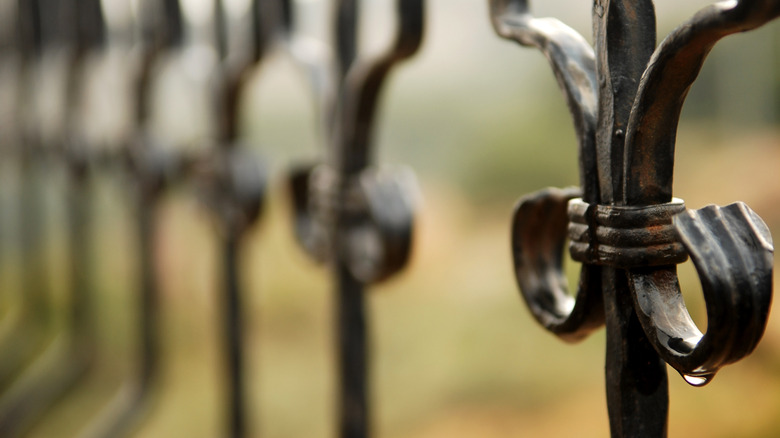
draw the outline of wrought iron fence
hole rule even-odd
[[[241,109],[256,71],[262,69],[271,51],[285,52],[301,70],[315,99],[320,160],[291,170],[284,179],[293,209],[290,216],[298,243],[312,259],[327,266],[334,293],[338,437],[371,436],[367,287],[392,277],[409,263],[417,186],[409,168],[378,165],[375,127],[383,84],[396,66],[419,51],[425,20],[423,0],[394,0],[393,35],[387,50],[371,58],[358,51],[361,1],[334,1],[331,21],[333,44],[301,44],[296,33],[296,4],[287,0],[213,1],[205,17],[186,19],[179,0],[3,0],[0,54],[12,94],[1,97],[11,109],[5,116],[2,150],[4,167],[17,181],[3,190],[12,201],[2,218],[17,216],[18,252],[6,238],[3,247],[21,261],[20,298],[4,311],[0,358],[0,436],[25,436],[101,367],[96,319],[101,312],[94,278],[104,266],[94,253],[95,191],[101,173],[123,176],[122,203],[130,206],[138,283],[133,298],[137,350],[131,354],[134,365],[118,390],[80,430],[79,436],[110,437],[131,435],[154,408],[153,396],[160,383],[162,270],[159,252],[161,202],[166,193],[182,188],[201,202],[218,235],[220,339],[225,376],[224,433],[229,436],[259,436],[250,428],[246,374],[246,296],[264,291],[245,290],[241,277],[251,267],[242,259],[251,229],[259,220],[270,181],[265,156],[274,156],[273,148],[251,145],[241,127]],[[677,127],[685,98],[712,47],[725,36],[758,28],[780,15],[780,2],[771,0],[727,1],[707,7],[669,34],[657,47],[654,2],[597,0],[593,4],[593,44],[557,19],[535,17],[525,0],[490,0],[488,18],[499,36],[542,51],[552,68],[572,116],[578,144],[579,188],[548,189],[520,198],[512,219],[511,245],[517,283],[532,315],[544,328],[567,341],[578,341],[606,325],[606,389],[610,432],[615,437],[667,436],[668,404],[667,363],[694,387],[708,384],[720,368],[751,354],[764,334],[771,305],[773,249],[768,226],[745,203],[691,210],[671,194]],[[173,56],[191,56],[203,80],[214,134],[187,145],[170,143],[151,119],[163,65]],[[123,136],[102,143],[89,134],[89,86],[96,57],[126,57],[122,74],[129,98],[118,102]],[[57,171],[68,175],[58,193],[66,197],[67,299],[52,298],[45,252],[52,239],[46,227],[48,187]],[[702,332],[687,312],[675,268],[690,257],[698,272],[706,302],[707,330]],[[563,264],[566,241],[572,258],[582,264],[576,294],[569,295]],[[528,351],[533,360],[545,362],[544,355]]]

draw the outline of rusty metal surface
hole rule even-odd
[[[581,189],[548,189],[519,199],[512,222],[512,245],[517,281],[531,313],[547,329],[566,340],[579,340],[604,323],[607,331],[606,384],[612,437],[667,436],[668,393],[665,363],[675,368],[691,386],[707,385],[719,368],[742,358],[754,349],[764,332],[771,300],[773,247],[770,233],[761,219],[743,203],[689,211],[681,200],[672,199],[672,181],[677,123],[685,97],[712,46],[726,35],[759,27],[780,15],[780,1],[743,1],[723,2],[710,6],[676,29],[656,48],[654,7],[651,1],[596,0],[593,7],[594,51],[571,29],[554,19],[533,17],[525,0],[492,0],[489,7],[497,34],[542,51],[548,58],[569,105],[579,141]],[[708,330],[702,334],[688,314],[676,276],[676,265],[691,256],[701,281],[707,306]],[[576,296],[569,296],[562,268],[564,243],[568,237],[571,256],[583,264]]]

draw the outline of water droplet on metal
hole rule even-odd
[[[696,387],[700,387],[704,386],[710,382],[714,378],[715,373],[698,374],[692,375],[694,374],[687,374],[681,373],[681,375],[686,382],[692,386]]]

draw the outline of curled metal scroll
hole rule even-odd
[[[567,341],[577,341],[604,324],[599,267],[583,265],[579,283],[575,298],[570,297],[562,265],[562,258],[567,227],[566,205],[571,198],[582,196],[589,202],[598,202],[598,178],[595,149],[595,133],[597,125],[597,83],[594,51],[584,38],[574,30],[554,18],[536,18],[531,15],[527,0],[490,0],[491,19],[495,30],[502,37],[516,41],[522,45],[537,48],[547,57],[560,87],[564,93],[577,132],[581,189],[549,189],[521,198],[514,211],[512,223],[512,247],[517,281],[532,314],[546,328]]]
[[[780,16],[780,2],[773,0],[743,0],[721,2],[704,9],[672,32],[656,49],[641,80],[631,113],[626,133],[627,150],[624,158],[625,180],[624,189],[626,205],[635,205],[639,203],[662,203],[671,200],[674,155],[677,126],[681,110],[690,87],[695,80],[707,56],[717,41],[728,35],[757,28]]]
[[[421,44],[423,31],[423,4],[421,0],[397,0],[396,14],[398,23],[396,35],[389,49],[383,54],[374,59],[356,61],[349,67],[344,82],[344,88],[338,110],[339,117],[337,121],[335,137],[333,143],[337,148],[334,154],[338,157],[336,166],[342,166],[343,171],[349,173],[362,169],[368,162],[376,109],[382,86],[393,66],[415,54]]]
[[[490,0],[491,19],[495,30],[502,37],[513,40],[522,45],[540,50],[549,61],[559,85],[564,94],[573,119],[579,145],[578,153],[580,161],[580,179],[584,198],[589,202],[594,202],[598,196],[598,179],[595,150],[595,134],[597,126],[597,111],[598,89],[594,50],[580,34],[555,18],[536,18],[531,15],[527,0]]]
[[[270,31],[277,16],[275,2],[264,0],[252,0],[247,17],[234,20],[227,16],[223,0],[216,0],[214,23],[216,28],[214,45],[220,61],[215,70],[213,83],[213,113],[217,123],[217,147],[194,159],[191,165],[196,183],[205,190],[205,200],[220,217],[220,227],[226,232],[240,234],[256,221],[260,213],[265,195],[267,171],[261,157],[247,142],[240,138],[240,100],[256,68],[261,62],[272,40]]]
[[[708,383],[720,367],[739,360],[754,350],[764,331],[771,303],[772,287],[773,247],[770,233],[763,221],[742,202],[723,207],[712,206],[694,211],[689,211],[674,217],[674,225],[699,274],[707,306],[708,330],[703,335],[690,318],[681,295],[674,268],[654,269],[632,269],[629,273],[629,282],[634,296],[637,313],[650,340],[663,359],[680,372],[688,383],[698,386]]]
[[[316,260],[325,261],[334,256],[333,251],[341,252],[352,274],[363,283],[375,283],[390,277],[406,264],[411,244],[415,181],[407,170],[375,169],[369,166],[375,110],[383,82],[394,65],[415,53],[421,43],[423,26],[423,6],[421,0],[398,0],[396,8],[398,27],[395,39],[387,51],[375,59],[350,61],[355,55],[343,52],[351,50],[345,42],[340,50],[339,57],[346,73],[337,100],[331,109],[336,115],[332,120],[331,137],[324,164],[299,169],[291,174],[290,183],[295,211],[296,235],[300,243]],[[344,243],[335,246],[328,243],[329,216],[335,214],[334,208],[348,212],[349,218]],[[349,2],[342,2],[339,6],[349,9]]]
[[[586,265],[582,266],[576,299],[569,295],[566,276],[563,270],[563,259],[568,223],[567,206],[570,200],[580,196],[580,190],[575,188],[561,189],[550,188],[521,198],[514,211],[512,222],[512,249],[516,278],[524,299],[536,320],[549,331],[568,341],[580,340],[604,324],[604,314],[601,291],[601,281],[597,268]]]
[[[403,268],[408,260],[411,245],[416,179],[408,168],[367,168],[352,181],[348,197],[339,201],[333,190],[335,176],[324,166],[301,168],[291,174],[290,183],[295,219],[295,230],[298,241],[311,257],[321,263],[328,261],[332,250],[327,245],[327,222],[321,218],[313,218],[310,211],[334,208],[336,203],[343,203],[351,217],[348,233],[337,251],[342,253],[352,274],[363,283],[376,283],[388,278]]]

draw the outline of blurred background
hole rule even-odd
[[[510,214],[517,197],[545,187],[577,185],[576,141],[566,106],[543,55],[496,37],[490,25],[486,0],[428,0],[425,39],[420,53],[395,71],[383,92],[376,143],[378,163],[409,165],[416,173],[421,187],[413,259],[403,274],[369,291],[374,429],[378,438],[541,437],[603,437],[609,434],[603,376],[605,339],[603,329],[579,344],[566,344],[538,327],[525,307],[514,282],[509,239]],[[270,164],[271,188],[261,222],[251,233],[242,273],[247,292],[248,385],[252,430],[266,438],[314,438],[335,436],[335,368],[331,279],[327,271],[310,261],[293,240],[290,202],[282,181],[292,164],[314,160],[322,153],[315,109],[306,78],[282,49],[263,62],[243,103],[243,131]],[[780,22],[728,38],[717,45],[688,97],[678,135],[674,193],[693,208],[744,200],[777,232],[780,222]],[[137,437],[213,437],[222,435],[223,373],[218,340],[217,289],[218,285],[217,232],[208,214],[186,188],[166,193],[156,251],[162,276],[163,370],[156,397]],[[32,432],[35,437],[73,436],[113,396],[133,360],[136,276],[132,215],[118,172],[99,171],[92,189],[97,201],[92,228],[96,319],[100,343],[98,364],[81,384]],[[708,387],[691,388],[670,368],[670,437],[780,437],[780,321],[773,311],[763,341],[750,357],[721,371]],[[194,47],[158,70],[153,128],[172,143],[194,145],[211,131],[205,82],[212,59]],[[108,53],[94,59],[86,72],[94,78],[81,112],[86,139],[108,147],[125,133],[128,116],[122,56]],[[48,242],[40,255],[47,265],[46,283],[56,305],[64,306],[68,297],[62,171],[52,167],[43,216]],[[8,316],[19,299],[20,263],[14,199],[14,168],[2,163],[2,316]],[[363,11],[362,50],[369,53],[385,45],[392,30],[392,0],[367,0]],[[590,1],[557,0],[533,4],[536,16],[556,16],[590,39]],[[298,32],[314,39],[327,38],[327,1],[297,0]],[[657,0],[659,39],[710,1]],[[681,266],[681,282],[690,311],[703,330],[707,322],[697,275],[689,262]],[[210,18],[206,0],[181,0],[190,26]],[[3,132],[13,118],[11,74],[2,70]],[[41,123],[42,135],[58,135],[53,123]],[[578,265],[569,262],[570,282],[576,279]]]

